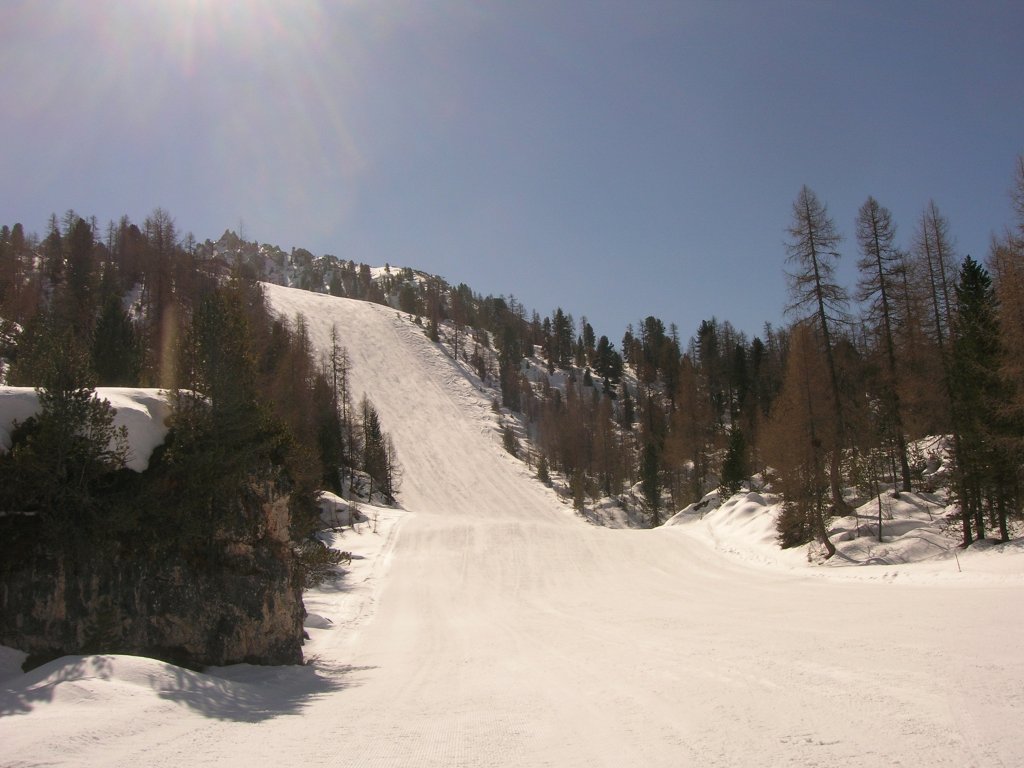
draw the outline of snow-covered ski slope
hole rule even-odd
[[[551,491],[528,479],[527,469],[502,451],[490,400],[425,335],[423,329],[401,314],[383,306],[263,284],[273,307],[290,320],[300,313],[306,318],[309,334],[316,348],[329,351],[332,327],[336,327],[340,344],[347,350],[351,361],[350,388],[356,408],[363,393],[367,393],[381,417],[383,428],[392,436],[403,471],[400,496],[403,506],[415,513],[524,520],[565,521],[565,510]]]
[[[296,669],[230,668],[203,675],[123,656],[64,660],[2,683],[11,689],[0,698],[0,765],[449,766],[1024,766],[1019,724],[1024,713],[1024,585],[1015,579],[909,580],[849,580],[724,554],[691,525],[648,531],[602,529],[584,524],[502,450],[488,400],[409,320],[383,307],[267,286],[272,304],[285,315],[305,314],[314,343],[325,346],[333,323],[352,360],[353,392],[368,391],[406,469],[400,499],[408,513],[399,522],[383,521],[380,533],[347,534],[342,546],[357,556],[348,580],[309,596],[334,628],[310,629],[312,666]]]

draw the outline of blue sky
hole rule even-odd
[[[869,194],[891,209],[905,244],[930,198],[949,219],[961,253],[984,257],[991,237],[1013,222],[1008,195],[1016,157],[1024,151],[1024,4],[1013,2],[758,0],[683,2],[376,0],[159,0],[75,2],[0,2],[0,159],[0,221],[42,233],[49,213],[72,209],[105,222],[126,214],[139,223],[158,205],[201,240],[241,226],[248,238],[374,264],[410,265],[488,293],[512,295],[544,316],[560,306],[618,343],[627,324],[654,314],[689,338],[701,320],[716,315],[752,335],[766,322],[783,322],[785,232],[800,185],[812,187],[845,234],[843,274],[851,287],[855,279],[854,216]]]

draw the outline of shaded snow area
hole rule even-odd
[[[408,319],[384,307],[268,286],[270,301],[283,315],[305,314],[314,344],[325,346],[333,323],[350,353],[354,396],[370,393],[405,471],[397,510],[362,507],[361,521],[332,531],[334,546],[353,554],[342,575],[307,595],[308,666],[296,668],[233,667],[196,673],[141,659],[102,656],[65,658],[23,675],[1,655],[0,765],[160,766],[199,765],[462,766],[1014,766],[1024,764],[1024,742],[1017,731],[1024,712],[1024,584],[1021,553],[1004,547],[960,554],[962,572],[947,557],[902,566],[893,552],[853,552],[857,540],[838,543],[848,562],[808,563],[807,552],[775,548],[771,497],[749,493],[692,510],[658,530],[611,530],[586,524],[503,450],[488,397]],[[868,573],[899,574],[898,578],[850,577]],[[886,566],[851,564],[886,557]]]
[[[171,413],[166,390],[137,388],[98,387],[95,391],[95,398],[108,401],[115,410],[114,427],[127,429],[128,456],[127,467],[140,473],[145,470],[154,449],[163,443],[168,430],[166,420]],[[40,408],[36,390],[30,387],[14,387],[2,386],[0,390],[0,450],[7,452],[11,447],[11,431],[15,423],[22,423],[39,412]]]

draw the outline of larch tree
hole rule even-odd
[[[809,322],[796,324],[793,329],[782,389],[775,400],[765,427],[763,441],[766,460],[778,474],[784,500],[783,510],[777,522],[780,544],[784,547],[796,546],[814,539],[822,543],[829,558],[836,552],[828,535],[826,501],[830,483],[825,473],[826,445],[835,445],[835,434],[838,426],[831,414],[833,407],[831,388],[821,361],[822,346],[816,337],[817,329]]]
[[[847,321],[848,294],[836,279],[836,268],[840,255],[838,248],[841,238],[825,206],[805,184],[793,205],[793,221],[788,229],[787,262],[792,267],[787,273],[792,301],[787,309],[814,323],[821,343],[832,396],[831,409],[836,428],[835,441],[829,448],[829,481],[833,505],[838,513],[849,508],[843,497],[840,470],[842,452],[846,445],[846,421],[842,401],[839,373],[834,350],[834,337],[836,328]]]
[[[161,386],[171,386],[175,379],[173,348],[183,329],[180,325],[181,320],[174,304],[174,263],[178,250],[178,236],[174,221],[168,212],[158,207],[144,222],[145,242],[144,254],[146,262],[143,286],[143,301],[145,309],[145,334],[148,347],[156,357],[151,362],[150,377]]]
[[[942,215],[933,199],[929,203],[921,217],[913,242],[911,266],[918,284],[923,286],[924,303],[928,310],[929,320],[926,326],[937,351],[941,376],[942,403],[948,414],[948,423],[954,445],[954,454],[964,456],[964,448],[961,444],[961,429],[954,403],[956,399],[953,380],[951,348],[954,334],[953,319],[956,308],[955,298],[956,260],[948,220]],[[966,547],[973,542],[971,525],[966,518],[968,511],[964,509],[965,519],[963,529],[963,543]],[[966,476],[959,472],[956,481],[960,498],[967,498],[970,490],[963,485]]]
[[[957,270],[957,260],[952,243],[948,221],[940,212],[935,202],[931,200],[921,217],[912,248],[914,260],[916,282],[924,287],[930,318],[930,329],[942,355],[947,355],[950,332],[950,324],[954,306],[954,286]]]
[[[900,468],[902,491],[911,491],[911,476],[899,394],[897,386],[897,362],[893,327],[894,323],[893,292],[903,268],[903,255],[895,244],[895,230],[890,211],[878,203],[873,197],[869,197],[859,210],[856,226],[856,235],[862,256],[857,264],[860,275],[858,300],[867,302],[871,319],[878,324],[884,350],[886,374],[883,385],[883,395],[888,413],[886,423],[890,424]]]
[[[1003,355],[1000,372],[1006,389],[1006,396],[1001,415],[1012,428],[1005,439],[1009,444],[1008,448],[1018,457],[1018,463],[1024,463],[1024,356],[1021,352],[1024,348],[1024,155],[1017,159],[1015,184],[1012,199],[1017,218],[1016,227],[1006,232],[1004,236],[993,241],[989,262],[999,306],[1000,333],[1004,350],[1008,353]]]

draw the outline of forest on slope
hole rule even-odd
[[[650,315],[625,331],[619,347],[560,307],[544,318],[510,298],[477,295],[467,286],[407,269],[374,268],[294,249],[290,256],[272,247],[243,243],[230,234],[199,249],[208,255],[231,253],[252,277],[392,305],[421,319],[432,340],[443,340],[454,356],[469,363],[481,380],[497,382],[507,414],[505,446],[531,464],[545,482],[557,472],[578,510],[610,498],[637,509],[651,526],[718,486],[735,491],[754,474],[781,493],[786,502],[779,523],[780,542],[786,547],[817,539],[829,555],[828,519],[879,493],[941,490],[957,516],[949,524],[965,545],[990,536],[1006,541],[1021,518],[1021,468],[1024,463],[1024,368],[1018,353],[1024,330],[1024,161],[1018,158],[1012,194],[1016,219],[993,243],[984,261],[956,254],[953,227],[933,200],[926,204],[907,241],[901,243],[890,211],[870,196],[854,216],[858,284],[846,287],[837,278],[844,245],[835,220],[810,188],[800,189],[788,224],[785,268],[790,287],[789,324],[749,338],[726,321],[709,317],[685,343],[678,328]],[[923,474],[928,457],[915,453],[915,442],[929,435],[950,435],[954,451],[950,485],[937,490]]]
[[[469,287],[405,268],[378,267],[245,241],[228,231],[215,243],[181,235],[171,215],[159,208],[139,226],[125,218],[104,228],[71,212],[51,218],[44,237],[25,233],[21,224],[0,227],[0,302],[3,384],[39,387],[43,412],[17,429],[0,463],[4,536],[35,555],[80,551],[195,556],[227,538],[258,539],[267,523],[258,511],[286,497],[290,545],[277,548],[300,576],[312,578],[333,556],[315,541],[317,489],[341,490],[357,473],[389,498],[395,491],[399,463],[369,399],[355,405],[348,389],[344,329],[338,329],[329,354],[315,355],[302,319],[274,317],[263,298],[260,280],[387,304],[417,318],[427,333],[499,390],[506,449],[525,459],[545,483],[557,474],[578,510],[609,497],[635,509],[652,527],[717,486],[736,491],[755,474],[784,496],[778,534],[784,547],[817,539],[829,553],[828,518],[846,513],[858,495],[915,490],[923,484],[921,460],[907,447],[924,435],[951,435],[956,463],[949,492],[964,545],[994,534],[1005,542],[1020,521],[1024,409],[1024,372],[1018,352],[1024,331],[1024,165],[1015,168],[1014,225],[994,240],[985,263],[954,253],[952,227],[933,201],[925,207],[907,245],[899,243],[890,211],[870,197],[855,215],[859,284],[845,287],[836,280],[842,244],[835,221],[811,189],[800,189],[786,230],[791,322],[750,339],[727,321],[705,319],[686,343],[677,328],[651,316],[625,331],[619,346],[559,307],[545,318],[511,298],[478,295]],[[89,395],[99,386],[155,386],[173,393],[169,439],[145,473],[125,473],[108,409]],[[158,543],[150,534],[157,527],[176,532]]]

